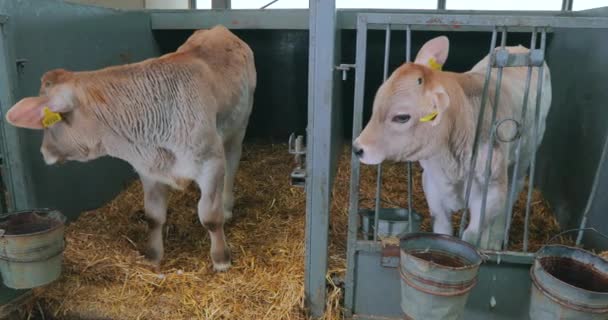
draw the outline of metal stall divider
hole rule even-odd
[[[459,235],[463,236],[473,177],[473,169],[476,165],[481,141],[488,141],[487,158],[483,169],[481,211],[480,224],[484,225],[492,163],[493,144],[516,142],[516,157],[505,206],[500,209],[504,219],[493,228],[488,227],[486,234],[478,233],[476,240],[490,263],[502,259],[519,263],[530,263],[533,256],[528,250],[528,240],[532,187],[528,189],[525,211],[524,240],[523,253],[503,251],[507,250],[519,170],[521,166],[522,132],[527,129],[526,116],[533,68],[537,68],[537,91],[532,129],[532,157],[529,163],[529,185],[533,186],[534,178],[538,136],[547,32],[551,32],[551,28],[608,28],[608,18],[576,18],[537,16],[445,15],[362,13],[358,15],[357,23],[353,126],[353,139],[359,135],[362,129],[366,65],[367,34],[370,28],[385,29],[385,39],[383,81],[387,80],[391,34],[392,30],[406,30],[406,62],[411,61],[411,30],[490,31],[491,37],[488,64],[486,72],[470,161],[470,170],[466,180],[465,205]],[[373,253],[377,255],[384,249],[378,240],[382,187],[382,167],[378,164],[375,196],[373,240],[360,239],[358,226],[360,183],[360,162],[354,153],[351,160],[347,265],[345,280],[345,307],[347,316],[357,315],[356,291],[363,288],[357,288],[357,263],[359,253]],[[520,120],[512,118],[499,119],[497,113],[503,69],[511,67],[527,67],[526,79]],[[506,49],[508,32],[530,32],[530,51],[526,53],[509,53]],[[491,91],[489,85],[494,80],[495,87],[489,125],[485,130],[480,126]],[[412,222],[412,164],[407,162],[408,189],[408,219]],[[500,136],[498,128],[511,121],[515,128],[513,135],[507,138]],[[502,33],[500,45],[496,47],[498,32]],[[495,80],[491,79],[493,68],[498,69]],[[535,46],[540,31],[540,50]],[[407,229],[412,233],[412,223]],[[370,315],[361,315],[362,319]]]

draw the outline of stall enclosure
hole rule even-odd
[[[32,0],[28,1],[0,1],[0,72],[0,104],[3,112],[22,97],[37,93],[40,75],[50,69],[60,67],[75,70],[89,70],[106,66],[138,61],[174,50],[193,30],[220,24],[226,25],[251,46],[255,54],[259,80],[252,119],[246,138],[286,142],[290,132],[306,136],[307,152],[306,170],[307,212],[306,299],[313,315],[321,315],[324,307],[329,206],[336,158],[341,148],[340,139],[351,141],[355,71],[349,65],[355,64],[358,10],[335,10],[334,1],[311,1],[311,10],[298,10],[120,11],[68,4],[54,0]],[[599,40],[606,37],[605,29],[579,29],[553,28],[547,35],[546,59],[552,72],[554,102],[547,123],[547,131],[538,156],[537,183],[556,211],[564,226],[576,226],[579,222],[598,162],[601,145],[606,134],[607,112],[602,110],[608,93],[602,89],[608,75],[604,72],[608,47]],[[120,161],[105,159],[86,164],[69,163],[61,167],[45,167],[39,154],[40,134],[13,128],[2,122],[2,175],[7,197],[5,210],[45,207],[59,207],[73,219],[83,210],[99,207],[121,190],[124,182],[134,177],[132,170]],[[399,312],[399,279],[395,269],[380,267],[380,252],[373,250],[358,253],[352,288],[347,293],[347,311],[358,317],[371,316],[397,316]],[[469,309],[472,316],[492,314],[504,318],[515,315],[514,305],[527,305],[526,294],[512,295],[493,310],[488,310],[487,297],[498,283],[506,285],[509,292],[527,292],[530,256],[513,254],[502,256],[500,265],[489,263],[479,277],[486,279],[496,277],[496,282],[480,282],[470,299],[474,302]],[[410,51],[413,56],[425,41],[442,33],[450,37],[452,48],[445,70],[465,71],[487,53],[488,35],[475,32],[455,32],[442,26],[442,30],[414,31]],[[368,31],[363,117],[363,124],[368,120],[373,95],[383,78],[384,44],[385,34],[382,28]],[[534,12],[484,12],[485,16],[545,17],[588,17],[603,24],[607,11],[602,9],[579,13]],[[390,52],[390,71],[405,60],[405,31],[395,30],[392,35],[396,42]],[[605,215],[600,214],[606,200],[600,196],[593,206],[588,225],[608,231]],[[398,11],[399,13],[422,14],[433,20],[452,14],[479,16],[479,12]],[[0,303],[11,300],[19,293],[2,288]],[[528,43],[529,37],[510,32],[508,41]],[[606,244],[590,236],[583,242],[596,248]],[[604,178],[599,186],[600,193],[608,188]],[[367,13],[390,13],[385,10],[366,10]]]
[[[596,111],[596,115],[605,119],[605,114],[600,115],[605,94],[595,83],[604,83],[605,75],[595,70],[594,63],[601,63],[599,56],[583,61],[577,59],[576,69],[587,75],[584,84],[559,68],[575,57],[565,48],[575,33],[585,30],[585,35],[597,36],[594,42],[601,43],[600,39],[608,34],[608,19],[601,17],[514,16],[441,14],[443,15],[363,13],[358,15],[354,97],[353,138],[361,132],[364,115],[369,116],[372,96],[366,97],[369,78],[366,74],[370,64],[368,41],[368,29],[384,29],[383,69],[383,76],[380,81],[388,76],[392,50],[391,43],[402,43],[397,61],[411,61],[415,55],[411,45],[412,39],[431,39],[419,30],[438,30],[449,33],[451,41],[450,52],[462,50],[461,44],[451,36],[453,32],[470,32],[487,31],[479,39],[485,36],[486,49],[480,52],[484,55],[492,48],[501,46],[533,43],[536,47],[526,59],[519,62],[515,54],[501,60],[497,53],[492,64],[495,73],[500,80],[501,66],[538,66],[544,59],[546,49],[552,48],[547,56],[549,66],[558,65],[551,73],[554,90],[554,98],[542,151],[543,158],[532,164],[530,181],[541,190],[561,217],[562,227],[577,227],[583,218],[585,203],[594,199],[590,194],[592,182],[597,179],[599,188],[607,187],[601,178],[605,174],[607,163],[599,163],[599,156],[605,146],[607,130],[606,126],[581,116],[569,116],[568,130],[560,130],[555,123],[560,115],[583,106]],[[359,161],[354,154],[352,160],[347,267],[345,282],[345,308],[348,315],[363,319],[379,317],[402,318],[399,304],[401,299],[398,260],[390,246],[382,245],[374,233],[373,241],[359,237]],[[528,273],[534,255],[530,252],[484,251],[487,261],[482,266],[477,285],[469,298],[465,315],[466,319],[524,319],[528,317],[530,279]],[[583,144],[573,141],[578,127],[594,132],[590,161],[573,163],[570,157],[578,155]],[[586,226],[605,232],[605,219],[597,202],[592,202],[590,214],[591,218]],[[570,170],[588,171],[577,184],[582,191],[568,195],[570,185],[566,181],[573,177],[563,173]],[[575,84],[585,86],[586,98],[574,103],[569,96],[578,96],[576,91],[561,89]],[[599,237],[589,236],[583,244],[588,248],[599,249],[605,248]],[[381,179],[379,177],[374,220],[377,226],[381,203]],[[492,235],[498,239],[505,238],[504,222],[497,222]],[[522,33],[503,43],[513,32],[526,32],[527,39],[522,43]],[[537,102],[530,102],[527,112],[535,112]],[[552,45],[548,47],[547,33],[551,33]],[[552,54],[566,53],[560,61]],[[588,100],[596,101],[597,105],[585,105]],[[495,112],[486,105],[486,112]],[[527,238],[524,238],[524,251],[527,246]],[[557,137],[566,131],[567,137]],[[495,126],[504,119],[496,119]],[[533,178],[539,179],[540,183],[534,183]],[[405,176],[404,183],[411,184]],[[580,42],[577,48],[585,48]],[[412,213],[411,206],[406,212]],[[564,140],[572,143],[564,145]],[[501,42],[497,42],[497,34]]]

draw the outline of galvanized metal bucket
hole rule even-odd
[[[409,232],[409,225],[410,223],[407,209],[399,208],[380,208],[379,214],[378,231],[378,237],[401,237]],[[364,239],[370,240],[373,238],[375,223],[374,224],[375,212],[373,209],[362,209],[358,211],[361,218],[361,232]],[[412,232],[419,232],[422,219],[418,213],[412,211]]]
[[[401,238],[400,243],[401,303],[402,310],[405,314],[406,319],[421,320],[453,320],[462,319],[470,290],[476,285],[478,271],[482,261],[480,254],[473,246],[457,238],[445,235],[430,233],[414,233]]]
[[[604,320],[608,319],[608,261],[582,249],[560,245],[546,245],[537,252],[535,260],[530,272],[533,284],[532,289],[529,315],[532,320],[556,319],[567,320]]]
[[[64,246],[64,227],[66,219],[59,211],[46,209],[23,211],[8,214],[0,217],[0,270],[4,284],[8,287],[16,289],[27,289],[45,285],[57,279],[61,273],[61,269]]]

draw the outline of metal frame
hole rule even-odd
[[[326,278],[328,255],[328,240],[331,192],[335,170],[333,166],[338,155],[338,148],[339,141],[335,141],[338,127],[334,120],[333,114],[339,111],[340,105],[334,105],[334,98],[338,84],[335,80],[338,73],[334,71],[336,55],[340,47],[336,45],[337,35],[337,18],[335,8],[335,0],[314,1],[310,0],[310,31],[308,101],[308,113],[306,167],[306,196],[307,200],[306,215],[305,297],[307,306],[314,317],[322,316],[325,308],[326,288]]]
[[[2,183],[7,189],[8,193],[4,210],[11,211],[17,208],[25,207],[34,200],[31,194],[26,192],[16,192],[16,190],[27,190],[26,174],[22,159],[22,155],[18,152],[8,152],[8,150],[20,150],[16,145],[20,140],[17,127],[6,125],[5,121],[0,121],[0,151],[2,158],[0,170],[2,175]],[[15,63],[16,59],[12,48],[6,44],[11,43],[13,39],[7,38],[13,35],[5,29],[11,27],[6,24],[10,18],[5,15],[0,15],[0,111],[4,114],[15,100],[15,83],[14,79],[17,79],[17,67]]]
[[[188,30],[211,27],[218,24],[224,25],[232,29],[266,29],[287,30],[309,30],[309,9],[237,10],[217,10],[149,10],[151,17],[151,29],[156,30]],[[416,14],[423,16],[444,17],[448,11],[451,16],[477,17],[484,16],[491,20],[495,17],[509,16],[514,20],[523,17],[544,17],[548,19],[557,19],[557,25],[561,25],[563,20],[567,20],[574,17],[578,18],[585,17],[581,12],[539,11],[479,11],[451,10],[442,12],[435,10],[395,10],[373,9],[363,11],[347,9],[336,10],[337,20],[336,24],[338,29],[355,30],[357,23],[357,16],[360,12],[384,14]],[[443,26],[439,24],[428,25],[424,30],[451,30],[450,26]],[[371,25],[368,29],[377,29],[383,27]],[[510,28],[510,31],[517,31],[517,28]],[[593,20],[602,18],[588,18]]]
[[[536,98],[533,128],[533,134],[535,138],[538,126],[543,74],[542,69],[546,39],[546,30],[553,28],[608,28],[608,18],[571,18],[551,16],[520,16],[458,15],[450,14],[440,15],[363,13],[358,15],[357,26],[355,89],[353,120],[353,138],[360,134],[362,127],[363,104],[365,83],[367,36],[368,28],[373,25],[384,27],[386,31],[385,44],[384,79],[387,75],[388,57],[387,53],[390,47],[390,31],[394,29],[407,30],[406,49],[406,60],[410,59],[411,30],[435,30],[439,28],[452,31],[492,31],[492,39],[490,49],[491,58],[488,62],[492,68],[488,68],[482,98],[481,112],[483,112],[487,99],[490,76],[493,68],[498,68],[497,87],[494,100],[498,102],[502,68],[512,66],[528,66],[528,70],[524,101],[527,102],[532,67],[538,68],[539,91]],[[347,316],[353,316],[354,300],[356,288],[357,256],[358,252],[373,252],[378,253],[384,250],[374,234],[374,241],[358,239],[359,187],[359,179],[360,166],[358,158],[352,154],[347,257],[347,268],[345,282],[345,298],[344,303]],[[507,30],[527,31],[531,33],[531,58],[525,60],[514,57],[498,60],[501,50],[495,50],[498,29],[502,34],[500,48],[505,49]],[[531,263],[534,254],[525,252],[489,251],[483,250],[489,261],[514,263],[526,265]],[[375,222],[377,227],[381,189],[381,166],[378,171],[375,212]],[[495,140],[496,116],[496,102],[491,110],[492,128],[489,132],[491,141]],[[535,49],[536,33],[541,32],[541,49]],[[491,164],[486,162],[485,173],[487,186]],[[528,192],[526,220],[529,216],[531,192]],[[531,180],[534,173],[535,151],[531,161]],[[483,208],[487,195],[487,188],[485,188],[482,203]],[[584,216],[580,224],[583,228],[586,220]],[[474,141],[477,141],[480,133],[476,132]],[[509,205],[513,200],[513,193],[511,191]],[[509,225],[505,225],[505,233],[508,234]],[[475,164],[475,151],[471,160]],[[604,160],[606,149],[601,155]],[[598,169],[594,186],[597,184]],[[522,112],[526,112],[526,102]],[[527,239],[527,229],[523,237]],[[412,181],[408,176],[408,185]],[[514,178],[512,190],[517,178]],[[485,213],[482,209],[482,220]],[[506,235],[504,241],[509,241]],[[594,197],[593,192],[589,201]]]

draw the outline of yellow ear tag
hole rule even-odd
[[[419,121],[422,122],[428,122],[434,120],[438,114],[439,113],[435,111],[427,115],[420,118]]]
[[[61,114],[51,111],[48,107],[44,107],[43,111],[44,115],[42,121],[43,126],[46,128],[50,127],[56,123],[62,120]]]
[[[434,59],[436,58],[431,57],[428,62],[428,66],[432,69],[441,71],[442,67],[442,64],[440,64]]]

